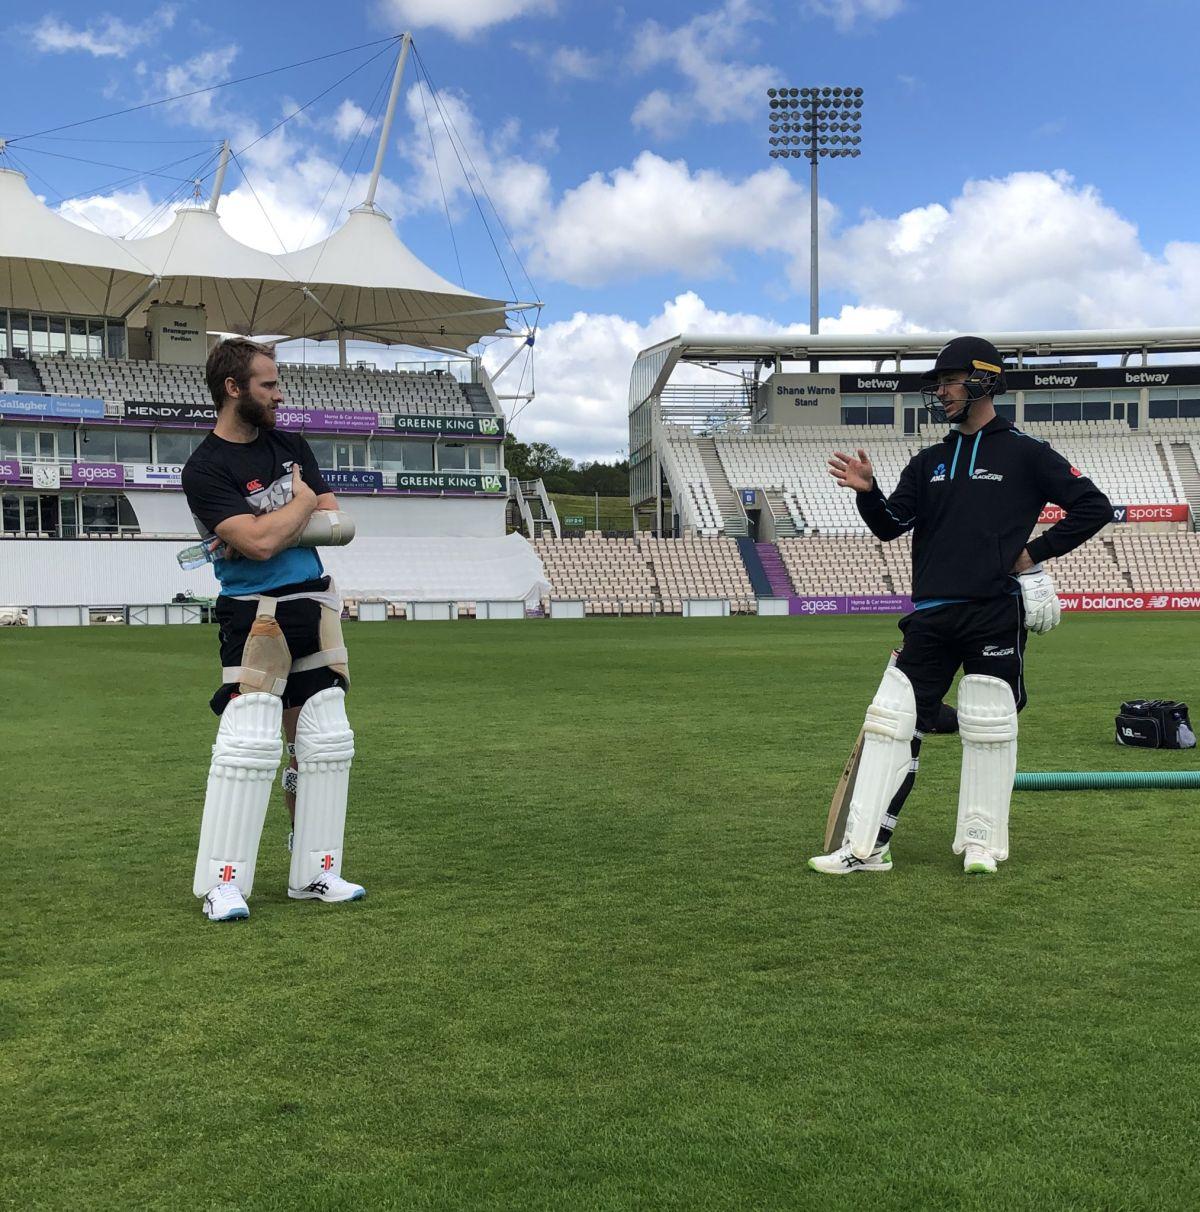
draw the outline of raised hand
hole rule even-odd
[[[866,492],[870,490],[874,481],[873,467],[864,449],[858,449],[855,456],[836,450],[828,461],[829,474],[835,478],[839,486],[852,489],[858,492]]]

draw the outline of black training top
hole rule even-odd
[[[234,443],[209,433],[188,459],[182,471],[182,485],[201,537],[208,539],[223,520],[242,514],[259,515],[277,510],[292,500],[292,464],[299,461],[303,481],[318,495],[330,492],[309,445],[301,436],[274,429],[262,428],[252,443]],[[213,564],[224,595],[259,593],[305,582],[322,576],[322,564],[315,549],[292,547],[264,561],[241,558],[219,559]]]
[[[913,530],[913,596],[915,600],[985,599],[1011,593],[1015,584],[1010,572],[1024,547],[1035,562],[1068,553],[1112,521],[1112,505],[1094,483],[1042,440],[1022,432],[1006,419],[997,416],[972,436],[952,430],[942,442],[921,451],[906,465],[895,491],[886,499],[876,482],[855,498],[860,514],[874,535],[886,541]],[[1066,516],[1037,539],[1028,539],[1045,504],[1054,503],[1066,510]]]

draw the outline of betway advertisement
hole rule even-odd
[[[1189,515],[1189,505],[1182,503],[1165,503],[1159,504],[1113,505],[1113,522],[1122,524],[1131,523],[1166,522],[1187,522]],[[1047,505],[1042,511],[1039,517],[1039,523],[1054,523],[1065,517],[1065,512],[1061,507],[1054,505]]]

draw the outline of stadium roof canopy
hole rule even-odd
[[[143,320],[146,307],[155,302],[204,306],[209,331],[326,339],[337,336],[374,342],[463,351],[484,336],[506,328],[506,302],[474,294],[445,281],[416,258],[398,239],[387,217],[374,208],[360,208],[324,242],[278,257],[240,243],[226,232],[213,210],[182,207],[167,230],[146,238],[126,240],[85,230],[49,209],[33,195],[22,173],[0,168],[0,288],[7,306],[20,309],[123,318],[131,324]]]
[[[940,349],[958,333],[782,335],[723,335],[684,333],[643,350],[635,361],[631,375],[629,399],[630,412],[661,391],[679,363],[720,363],[809,360],[894,362],[898,370],[903,361],[932,361]],[[992,341],[1004,356],[1017,359],[1070,355],[1118,355],[1200,351],[1200,328],[1153,329],[1034,331],[979,333]]]

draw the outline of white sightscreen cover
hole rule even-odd
[[[203,597],[216,595],[216,583],[208,567],[185,573],[174,558],[186,543],[128,540],[12,540],[0,541],[0,605],[130,605],[167,603],[180,591]]]
[[[196,524],[187,505],[186,497],[182,493],[151,490],[143,491],[132,490],[127,488],[125,494],[136,515],[141,531],[150,533],[192,536],[196,534]]]
[[[513,534],[500,538],[361,538],[344,548],[326,548],[321,551],[322,559],[344,597],[380,597],[395,601],[440,601],[523,600],[531,604],[550,591],[542,562],[531,545],[520,535]]]
[[[542,564],[530,543],[516,534],[500,538],[361,538],[344,548],[321,548],[322,559],[344,597],[381,597],[396,601],[445,600],[463,601],[520,600],[533,604],[550,590]],[[187,543],[126,540],[41,541],[7,540],[0,542],[0,605],[118,605],[167,603],[180,591],[207,598],[218,594],[218,583],[208,566],[187,573],[179,568],[175,556]]]

